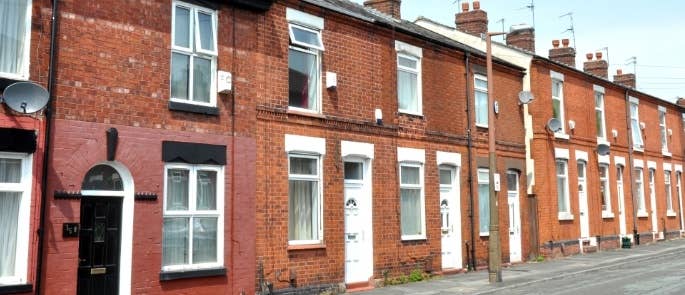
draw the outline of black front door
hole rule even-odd
[[[84,196],[81,200],[81,215],[80,224],[78,282],[77,294],[81,295],[88,294],[118,294],[119,280],[120,236],[122,201],[122,197],[100,197]]]

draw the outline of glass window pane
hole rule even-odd
[[[597,137],[604,137],[604,129],[603,114],[601,110],[597,110],[595,111],[596,119],[596,123]]]
[[[518,173],[507,173],[507,187],[508,191],[518,191]]]
[[[25,59],[25,49],[27,45],[26,34],[27,25],[30,25],[30,20],[26,20],[26,12],[30,2],[23,0],[14,0],[10,1],[4,0],[0,2],[0,73],[21,74],[27,65],[28,60]]]
[[[406,58],[407,57],[398,56],[398,65],[416,70],[418,65],[418,61],[414,59]]]
[[[187,48],[191,47],[190,46],[190,33],[189,29],[190,25],[190,10],[186,8],[180,7],[175,7],[174,32],[174,39],[175,45]]]
[[[553,117],[557,119],[561,120],[561,104],[560,100],[556,99],[554,99],[552,100],[553,106]],[[562,123],[563,125],[563,122]]]
[[[289,240],[318,240],[318,226],[319,222],[318,209],[318,181],[289,180]]]
[[[82,190],[100,190],[123,191],[123,182],[120,175],[118,173],[114,168],[108,165],[97,165],[89,170],[84,179],[82,186]]]
[[[0,261],[0,278],[15,275],[15,269],[17,240],[19,216],[19,212],[22,192],[0,192],[0,257],[3,257]]]
[[[22,164],[22,160],[18,159],[0,158],[0,183],[21,183]]]
[[[310,45],[314,47],[318,48],[322,47],[322,45],[319,38],[319,34],[317,33],[294,26],[291,26],[292,31],[294,39],[294,41]]]
[[[313,158],[290,157],[290,174],[311,175],[318,175],[318,166],[317,164],[318,160]]]
[[[214,46],[214,42],[213,23],[212,15],[201,12],[197,12],[197,19],[199,32],[200,42],[200,48],[204,50],[211,51],[215,50]]]
[[[487,89],[487,81],[485,80],[479,79],[475,79],[475,87],[485,89]]]
[[[566,178],[564,177],[558,176],[557,179],[558,204],[559,208],[558,207],[559,212],[568,212],[568,210],[566,202],[566,197],[565,197],[567,193],[566,190]]]
[[[419,167],[418,167],[401,166],[401,184],[410,184],[419,185],[420,183]]]
[[[552,94],[553,97],[560,97],[561,93],[562,86],[563,84],[559,81],[553,81]]]
[[[193,81],[193,100],[195,101],[204,102],[208,103],[210,101],[211,81],[211,60],[202,58],[194,57],[193,62],[194,62]]]
[[[363,178],[363,164],[360,162],[345,162],[344,165],[344,179],[349,180],[362,180]]]
[[[216,204],[217,198],[217,171],[197,171],[197,187],[196,206],[197,210],[216,210],[217,208]]]
[[[578,163],[577,165],[577,169],[578,177],[580,178],[584,178],[585,176],[585,164],[583,163]]]
[[[478,182],[484,182],[488,183],[489,181],[489,170],[480,170],[479,168],[478,173]]]
[[[475,105],[476,123],[482,125],[488,125],[488,97],[487,93],[479,91],[475,92],[476,103]]]
[[[166,210],[189,210],[189,171],[180,169],[169,169],[167,172],[167,183]]]
[[[419,112],[418,99],[418,92],[417,77],[418,77],[416,73],[411,73],[406,71],[398,70],[397,84],[398,94],[399,109],[414,112]]]
[[[217,262],[217,217],[195,217],[193,221],[193,251],[192,260],[193,264],[212,262]]]
[[[308,53],[293,49],[289,49],[289,106],[313,110],[317,107],[319,70],[317,60],[317,56],[311,53]]]
[[[478,197],[479,231],[482,233],[489,232],[490,213],[489,210],[489,184],[485,183],[478,184]]]
[[[171,68],[171,97],[178,99],[183,99],[187,100],[189,95],[188,93],[189,87],[189,56],[187,55],[176,53],[172,53]]]
[[[453,178],[452,175],[452,170],[450,169],[440,169],[439,172],[440,184],[443,185],[452,185]]]
[[[603,95],[600,93],[596,93],[595,96],[595,107],[598,108],[603,108]]]
[[[556,164],[556,174],[559,175],[565,175],[565,163],[562,161],[557,161]]]
[[[400,189],[401,199],[401,219],[402,235],[418,235],[422,234],[421,217],[420,195],[421,189]]]
[[[608,167],[606,166],[600,166],[599,172],[600,176],[600,178],[605,178],[607,177]]]
[[[188,255],[189,237],[189,218],[185,217],[175,218],[164,217],[163,234],[163,251],[162,266],[185,264],[189,263]]]

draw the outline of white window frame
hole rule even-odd
[[[604,196],[605,208],[602,208],[602,218],[613,218],[614,216],[612,209],[611,201],[610,178],[610,165],[607,163],[599,163],[598,169],[600,170],[598,174],[599,181],[601,186],[602,182],[604,184],[605,192]],[[605,168],[605,173],[606,177],[601,177],[601,170]]]
[[[642,137],[642,133],[641,126],[639,119],[639,100],[633,97],[629,97],[629,113],[631,125],[631,133],[630,135],[632,139],[633,150],[641,152],[644,151],[644,142]],[[637,131],[638,138],[634,138]],[[633,112],[633,106],[635,106],[635,112]]]
[[[422,75],[421,70],[422,68],[421,57],[415,56],[407,53],[401,52],[397,52],[397,56],[396,63],[398,73],[397,78],[398,80],[400,71],[416,74],[417,84],[416,92],[418,106],[416,111],[405,109],[399,108],[399,87],[397,92],[398,100],[398,111],[402,113],[417,115],[422,115]],[[416,68],[401,66],[399,62],[400,58],[410,59],[416,62]]]
[[[637,215],[639,217],[648,217],[648,214],[646,210],[645,190],[644,179],[644,174],[643,167],[635,167],[634,171],[635,175],[634,183],[636,192],[638,194]]]
[[[667,115],[667,108],[660,106],[658,106],[659,119],[660,135],[661,151],[664,156],[671,156],[668,146],[668,140]]]
[[[597,112],[601,113],[601,122],[599,122],[602,128],[602,133],[597,135],[597,142],[603,144],[608,144],[607,135],[607,130],[605,112],[605,97],[604,88],[599,86],[595,85],[594,89],[595,101],[595,118],[597,118]],[[597,103],[598,97],[600,101],[600,105],[598,107]]]
[[[18,73],[0,72],[0,77],[9,79],[14,80],[29,80],[30,74],[30,61],[31,39],[32,10],[33,9],[32,0],[27,0],[27,8],[25,14],[26,27],[24,32],[25,36],[25,40],[24,49],[22,53],[23,67]]]
[[[559,101],[559,119],[561,123],[561,131],[555,133],[555,137],[560,138],[564,138],[568,139],[570,137],[566,133],[566,126],[564,107],[564,80],[557,77],[552,77],[552,107],[554,110],[554,99]],[[554,96],[553,91],[555,83],[560,83],[560,88],[559,96]]]
[[[0,183],[0,191],[22,192],[18,216],[15,263],[15,270],[13,276],[5,277],[0,277],[0,286],[26,284],[27,282],[28,255],[30,232],[30,216],[32,189],[32,181],[33,177],[32,170],[32,154],[16,153],[0,152],[0,158],[17,159],[21,160],[21,177],[19,183]],[[4,257],[1,259],[8,259]]]
[[[316,103],[312,109],[292,106],[288,102],[288,109],[302,112],[315,113],[321,113],[322,107],[322,71],[322,53],[324,50],[321,29],[314,29],[294,23],[288,23],[289,31],[289,36],[290,40],[289,51],[292,50],[298,51],[302,53],[313,55],[315,57],[317,73],[317,85],[315,86],[316,94]],[[321,47],[297,41],[294,37],[292,30],[293,27],[311,32],[316,33],[321,45]]]
[[[170,217],[189,217],[188,254],[188,258],[189,264],[183,264],[162,266],[162,272],[216,268],[224,266],[224,222],[224,185],[225,179],[224,170],[224,166],[214,165],[191,164],[177,163],[166,163],[164,167],[164,189],[163,212],[163,218]],[[193,244],[193,217],[217,217],[217,261],[213,262],[193,264],[192,260]],[[180,169],[189,171],[188,187],[189,191],[188,198],[188,210],[167,210],[168,170]],[[196,192],[197,186],[197,170],[206,171],[214,171],[217,173],[216,204],[216,210],[196,210],[196,204],[197,196]]]
[[[171,44],[171,51],[169,67],[170,68],[169,79],[170,83],[169,88],[170,101],[181,103],[213,107],[217,106],[216,80],[218,47],[218,42],[217,38],[218,34],[218,12],[214,10],[180,1],[172,1]],[[189,56],[188,73],[188,99],[182,99],[171,97],[171,73],[173,70],[171,62],[174,53],[182,54]],[[210,88],[209,92],[210,98],[210,102],[202,102],[193,100],[194,96],[193,90],[194,66],[194,58],[199,58],[210,59],[211,63],[210,70]],[[190,10],[189,33],[192,34],[188,48],[175,45],[175,11],[177,7],[182,7]],[[212,28],[214,51],[205,50],[195,45],[200,43],[200,39],[199,26],[196,20],[199,13],[204,13],[212,16]]]
[[[477,171],[477,183],[479,187],[482,183],[488,185],[488,195],[486,198],[488,201],[488,217],[490,213],[490,206],[492,206],[493,205],[489,203],[489,192],[490,188],[489,173],[489,169],[485,168],[478,168]],[[479,235],[482,236],[489,236],[489,230],[490,224],[489,222],[490,218],[488,218],[488,231],[484,232],[480,230],[480,224],[481,220],[480,219],[481,213],[479,209]],[[481,178],[481,173],[485,173],[487,176],[488,174],[487,178]],[[478,201],[480,202],[481,200],[480,195],[479,193],[479,197]]]
[[[674,210],[673,205],[672,194],[672,181],[671,179],[672,175],[672,171],[668,170],[664,170],[664,181],[666,204],[667,211],[666,214],[668,216],[676,216],[676,212]]]
[[[485,82],[489,84],[487,76],[482,75],[478,74],[474,74],[474,108],[476,116],[475,121],[475,125],[479,127],[488,128],[488,123],[489,125],[488,119],[490,108],[488,98],[489,95],[487,87],[486,88],[478,87],[476,81],[480,80]],[[479,122],[477,115],[479,113],[477,109],[478,103],[476,93],[484,93],[486,96],[486,100],[485,104],[486,112],[486,118],[484,118],[485,122]]]
[[[555,180],[557,183],[556,187],[557,193],[558,219],[561,220],[571,220],[574,218],[571,212],[570,196],[569,187],[568,159],[560,158],[555,158]],[[563,177],[565,179],[564,184],[565,186],[564,195],[560,196],[560,192],[558,188],[558,180]],[[563,163],[564,172],[560,175],[556,170],[556,165],[559,163]],[[560,197],[563,198],[566,206],[567,207],[565,211],[562,211],[559,201]]]
[[[425,202],[424,174],[424,166],[422,163],[410,162],[400,162],[398,172],[398,181],[400,189],[420,189],[420,211],[421,233],[417,235],[406,235],[402,234],[402,223],[401,221],[402,217],[400,213],[400,226],[401,240],[405,241],[410,240],[426,240],[426,225]],[[419,184],[402,184],[402,167],[411,167],[419,169]],[[401,191],[399,191],[399,197],[400,207],[402,206],[401,201]],[[401,207],[400,210],[401,213]]]
[[[288,228],[288,245],[308,245],[323,244],[324,231],[323,222],[324,224],[323,215],[323,185],[322,156],[318,154],[295,152],[290,152],[287,157],[288,161],[287,165],[288,177],[288,186],[291,179],[292,180],[317,181],[317,198],[318,208],[312,210],[312,214],[317,214],[317,218],[318,222],[317,227],[317,239],[307,240],[290,240],[289,235],[290,230],[289,225],[290,215],[287,216]],[[291,158],[300,158],[313,159],[317,161],[317,175],[290,174],[290,166]],[[290,201],[290,196],[288,192],[288,205]]]

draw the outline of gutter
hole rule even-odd
[[[49,100],[45,111],[46,117],[45,134],[45,138],[42,173],[40,212],[40,216],[39,227],[37,231],[38,237],[38,256],[37,258],[35,286],[34,290],[36,295],[41,293],[44,245],[45,241],[45,223],[46,205],[48,189],[48,160],[50,155],[52,122],[55,96],[54,90],[55,86],[56,46],[57,41],[56,36],[58,25],[58,4],[59,0],[52,0],[51,30],[50,43],[48,85]]]
[[[468,168],[468,178],[467,178],[469,193],[469,212],[471,241],[469,266],[470,270],[476,270],[475,245],[475,231],[474,208],[473,179],[473,158],[472,154],[473,146],[472,134],[471,105],[470,90],[469,86],[470,78],[470,53],[466,51],[464,60],[465,62],[465,88],[467,123],[467,146]]]

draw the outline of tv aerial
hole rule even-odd
[[[2,101],[11,109],[22,114],[29,114],[37,112],[44,108],[47,104],[49,99],[49,93],[44,87],[32,82],[16,82],[6,87],[0,99]]]

